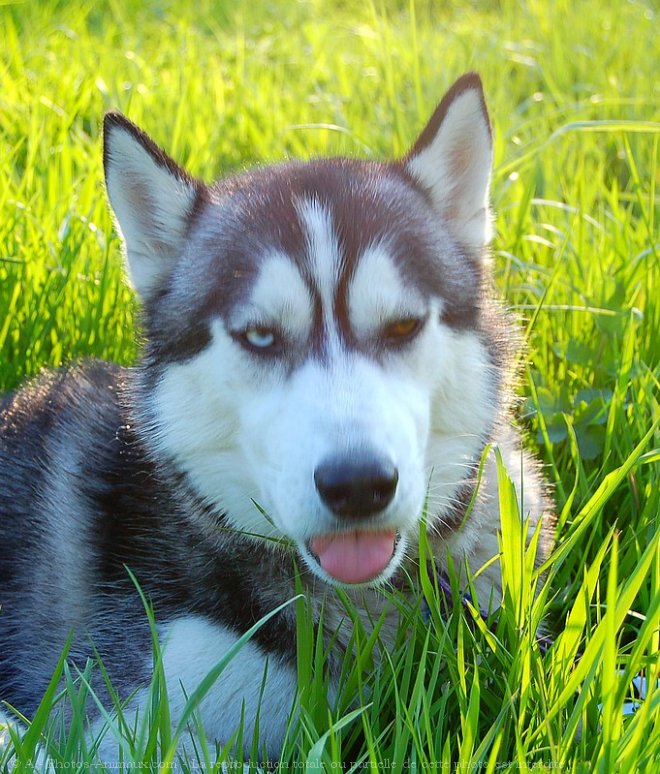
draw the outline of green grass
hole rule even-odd
[[[0,2],[0,389],[11,389],[43,367],[87,355],[129,363],[136,357],[134,298],[122,282],[119,242],[114,236],[102,186],[99,128],[104,110],[117,107],[141,124],[192,172],[208,180],[243,166],[290,157],[343,154],[382,158],[405,152],[453,78],[472,68],[483,76],[495,129],[493,199],[498,215],[493,261],[497,284],[520,319],[528,346],[521,363],[521,422],[546,463],[559,510],[559,541],[546,584],[534,600],[532,570],[520,559],[514,514],[505,485],[502,546],[507,599],[492,632],[459,610],[444,622],[430,594],[430,621],[413,614],[401,629],[399,645],[379,670],[369,668],[370,643],[356,631],[360,657],[347,668],[338,707],[328,714],[319,677],[301,678],[301,717],[282,756],[286,766],[332,769],[352,752],[358,765],[404,771],[410,768],[484,770],[655,771],[660,764],[660,692],[654,691],[634,717],[621,718],[630,678],[646,666],[654,683],[658,675],[660,598],[660,442],[657,429],[660,368],[660,230],[658,225],[660,102],[657,7],[650,0],[624,3],[492,0],[476,3],[383,0],[375,3],[263,0],[251,2]],[[67,676],[74,723],[53,745],[61,764],[93,759],[82,734],[85,683]],[[154,717],[128,756],[151,763],[171,742],[157,673],[154,685]],[[56,692],[52,689],[27,738],[15,742],[25,770]],[[301,665],[321,662],[323,653],[305,633],[305,607],[299,601]],[[548,656],[540,655],[531,632],[542,614],[558,641]]]

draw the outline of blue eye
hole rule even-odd
[[[242,334],[242,338],[251,348],[259,350],[267,350],[273,348],[279,340],[276,334],[271,328],[257,326],[245,330]]]

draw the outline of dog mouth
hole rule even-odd
[[[391,529],[379,531],[359,530],[332,533],[315,537],[307,542],[306,547],[315,560],[329,577],[344,584],[360,584],[372,581],[381,576],[390,564],[395,553],[399,537],[397,531]]]

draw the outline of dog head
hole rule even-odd
[[[392,575],[417,533],[426,502],[431,527],[450,522],[453,503],[482,448],[494,416],[499,374],[482,318],[483,262],[490,231],[488,196],[492,150],[490,127],[479,77],[469,73],[452,86],[407,156],[393,163],[332,159],[277,165],[205,185],[192,178],[122,115],[106,116],[104,160],[108,193],[124,243],[130,276],[143,302],[147,339],[144,370],[146,408],[154,450],[173,462],[212,511],[234,528],[254,536],[289,538],[314,574],[338,584],[378,584]]]

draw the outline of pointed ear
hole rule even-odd
[[[110,112],[104,118],[104,164],[107,193],[124,243],[130,278],[143,301],[147,301],[162,284],[181,252],[186,231],[198,199],[206,188],[191,177],[168,156],[143,132],[120,113]]]
[[[429,194],[433,205],[460,243],[471,251],[480,251],[491,238],[491,225],[489,207],[489,190],[492,161],[492,135],[481,82],[477,73],[468,73],[459,79],[445,96],[404,161],[404,166],[412,176]]]

